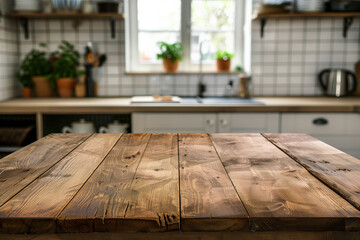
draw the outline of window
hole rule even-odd
[[[198,71],[200,60],[200,46],[201,46],[203,69],[206,71],[215,71],[215,60],[216,52],[219,50],[235,53],[235,57],[231,64],[235,65],[243,65],[244,52],[242,51],[244,42],[243,36],[245,0],[132,0],[128,0],[125,5],[126,9],[126,70],[131,72],[136,71],[143,71],[147,72],[156,71],[162,71],[162,62],[155,57],[159,51],[158,42],[163,41],[170,43],[179,42],[183,43],[183,60],[179,67],[179,71]]]

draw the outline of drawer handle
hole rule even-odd
[[[214,123],[214,121],[209,119],[205,121],[207,122],[206,123],[209,125],[213,125]]]
[[[314,125],[319,125],[319,126],[323,125],[327,125],[328,124],[328,120],[324,118],[316,118],[318,119],[314,119],[313,122]]]

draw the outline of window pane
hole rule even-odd
[[[138,30],[180,30],[181,2],[180,0],[138,0]],[[156,11],[153,9],[159,9]]]
[[[138,38],[139,46],[139,57],[140,63],[146,64],[147,63],[161,63],[161,61],[157,60],[156,54],[160,53],[159,47],[157,43],[161,41],[164,41],[168,43],[172,43],[179,42],[180,40],[180,33],[178,32],[139,32]]]
[[[212,63],[218,50],[234,52],[235,9],[235,0],[192,0],[192,14],[191,51],[191,62],[198,63],[200,59],[200,43],[203,42],[203,56],[204,62]]]

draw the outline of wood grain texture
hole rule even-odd
[[[0,234],[0,239],[3,240],[90,240],[147,240],[203,240],[360,240],[360,234],[357,232],[167,232],[163,233],[98,233],[56,234],[28,235],[8,235]]]
[[[0,206],[1,206],[46,171],[79,145],[91,135],[89,134],[77,134],[79,135],[71,134],[66,135],[60,134],[51,134],[44,138],[31,144],[12,154],[0,160]]]
[[[0,208],[0,232],[20,233],[55,232],[56,228],[55,219],[60,212],[72,198],[102,161],[115,144],[121,135],[117,134],[94,134],[73,151],[61,160],[61,161],[51,168]]]
[[[180,172],[181,219],[181,230],[184,231],[235,231],[248,229],[248,216],[244,207],[241,202],[216,152],[208,135],[206,134],[179,134],[179,150]]]
[[[305,134],[263,134],[266,138],[299,163],[315,176],[352,204],[355,207],[360,210],[360,160],[353,157],[310,136]]]
[[[292,159],[259,134],[211,134],[215,147],[250,216],[250,229],[256,231],[328,231],[332,230],[339,231],[352,230],[351,228],[357,224],[360,214],[353,206],[319,181]]]
[[[103,219],[105,218],[108,211],[114,211],[114,207],[120,204],[124,199],[134,178],[135,173],[150,138],[150,134],[125,134],[114,147],[103,162],[77,194],[72,201],[68,204],[59,217],[58,232],[90,232],[94,231],[93,227],[95,218],[100,219],[99,225],[104,224]]]
[[[151,232],[179,230],[179,224],[180,220],[179,211],[179,197],[178,174],[178,140],[176,134],[152,134],[144,154],[138,167],[130,188],[123,201],[113,204],[109,207],[105,217],[102,221],[95,221],[95,231],[128,232]]]

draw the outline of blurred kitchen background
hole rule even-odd
[[[343,38],[343,29],[344,19],[339,17],[285,18],[268,18],[261,39],[261,19],[251,20],[258,10],[261,3],[272,3],[280,1],[242,1],[243,13],[242,23],[245,27],[244,38],[240,52],[235,52],[233,41],[235,15],[234,1],[211,1],[221,7],[228,7],[224,10],[226,18],[223,26],[231,30],[225,35],[230,38],[226,41],[230,46],[228,50],[235,53],[236,61],[231,65],[241,65],[252,77],[253,96],[314,96],[323,95],[317,80],[317,74],[322,70],[328,68],[344,68],[354,71],[354,63],[360,59],[360,23],[359,18],[355,18],[347,33],[347,38]],[[111,35],[111,27],[108,19],[82,19],[74,29],[74,20],[52,19],[28,19],[28,38],[26,39],[21,19],[5,17],[6,13],[12,11],[13,1],[2,0],[2,16],[0,22],[0,101],[21,95],[19,82],[15,81],[18,68],[21,61],[30,50],[37,47],[39,43],[47,43],[50,51],[56,50],[61,41],[66,40],[75,45],[82,55],[87,42],[91,41],[100,53],[107,54],[107,62],[101,70],[101,75],[98,80],[98,96],[165,95],[195,96],[198,82],[198,73],[163,74],[158,71],[141,74],[126,74],[125,34],[126,36],[125,22],[128,18],[115,20],[116,33],[114,39]],[[147,30],[166,17],[179,18],[179,10],[180,0],[162,0],[144,1],[139,0],[139,22]],[[148,63],[156,62],[156,54],[158,50],[156,42],[164,39],[179,40],[179,32],[153,31],[139,31],[140,48],[142,52],[141,61]],[[238,87],[237,72],[221,74],[205,74],[204,81],[207,87],[204,96],[224,96],[225,86],[230,79],[234,79],[234,88]],[[208,12],[192,10],[198,20],[197,24],[200,30],[207,15],[212,13],[210,8]],[[194,44],[191,59],[197,63],[199,58],[198,51],[199,42]],[[174,21],[158,28],[179,29],[180,21]],[[119,1],[119,13],[124,13],[124,2]],[[97,12],[96,1],[90,1],[92,11]],[[201,1],[194,1],[198,6],[201,10]],[[161,11],[161,6],[166,6],[166,11]],[[201,33],[194,37],[201,38]],[[160,9],[158,13],[153,9]],[[243,60],[239,57],[244,54]],[[46,4],[45,0],[40,6]],[[226,6],[224,2],[231,3]]]

